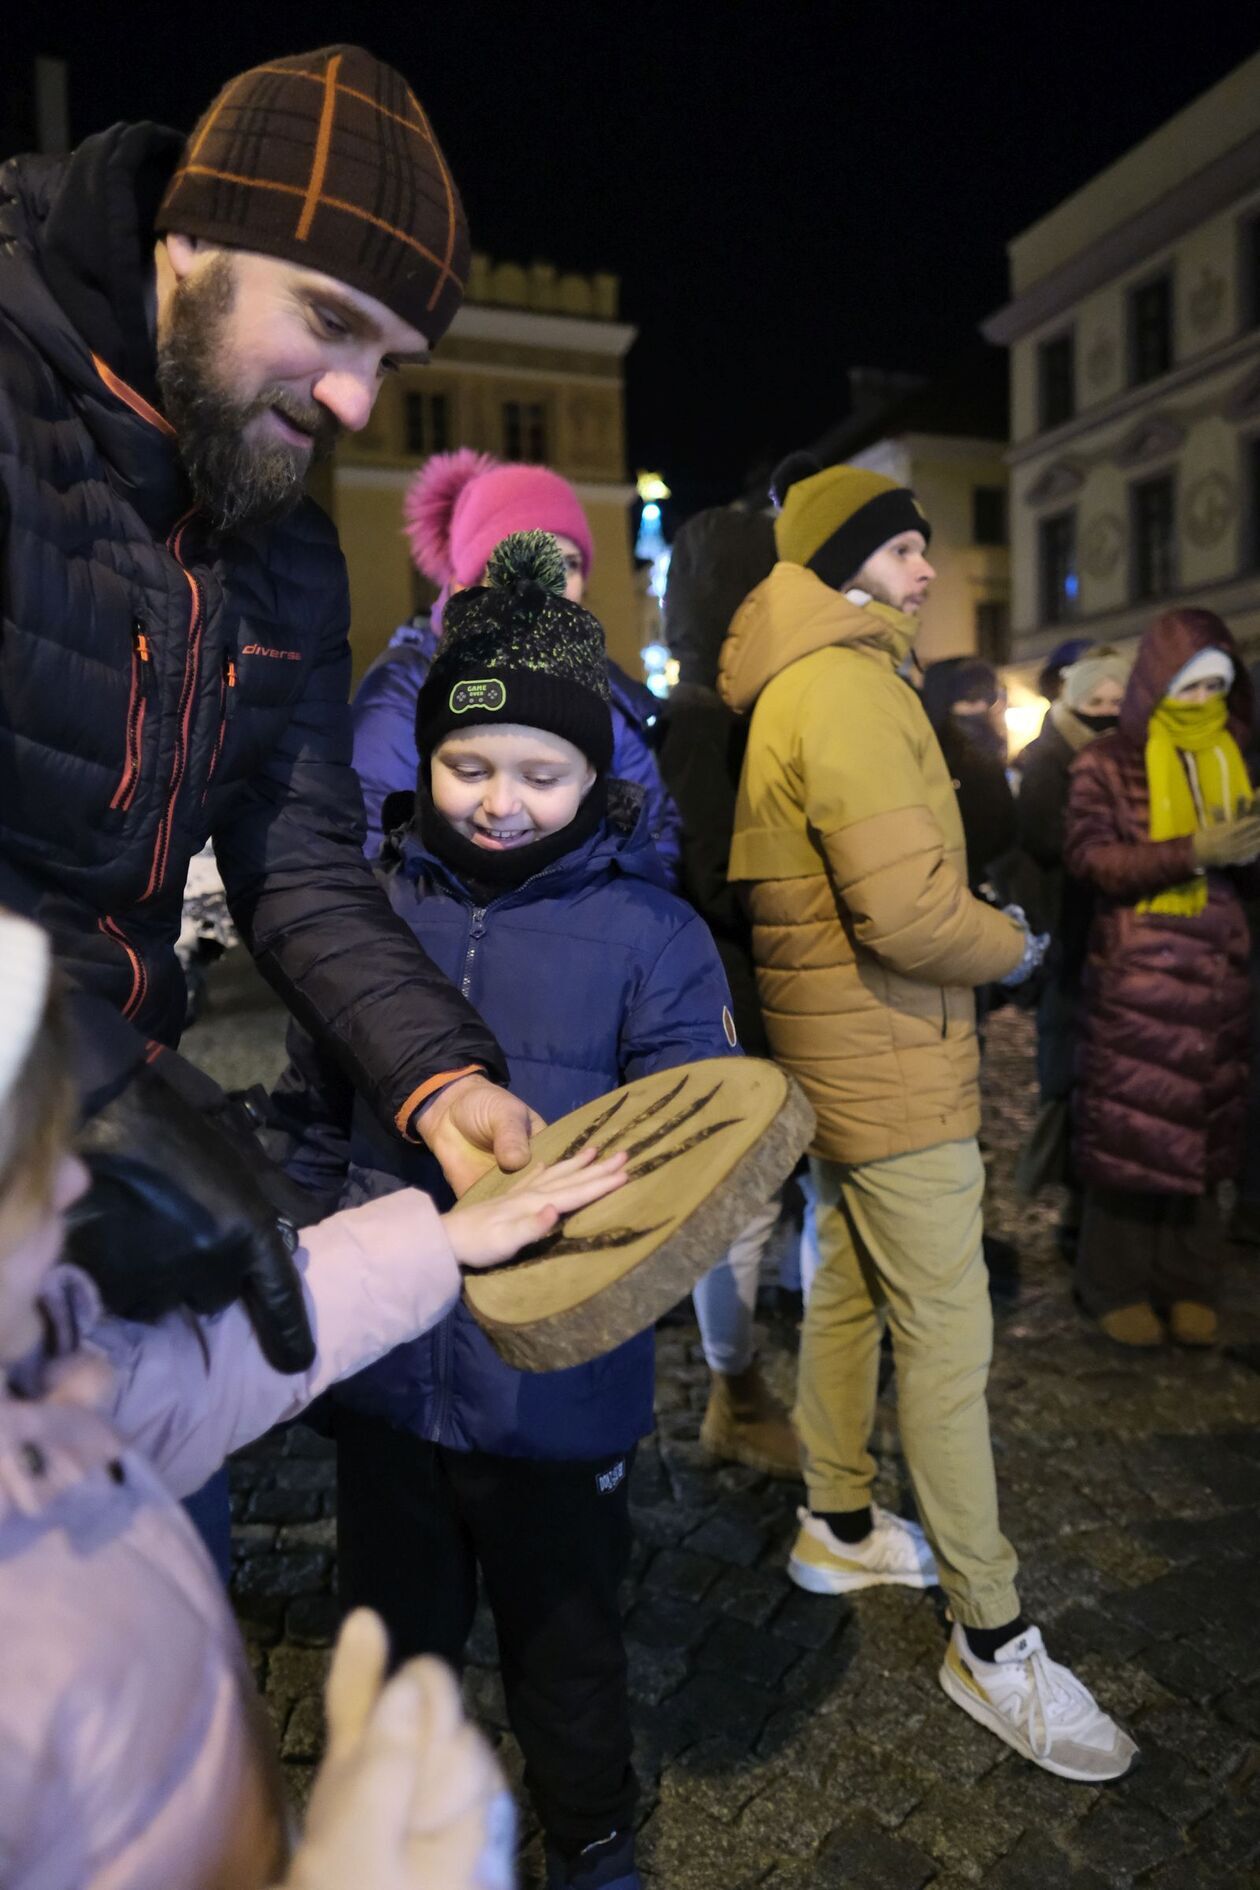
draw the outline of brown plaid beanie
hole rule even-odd
[[[403,77],[360,47],[341,45],[275,60],[248,70],[228,82],[191,134],[158,212],[155,228],[277,256],[325,273],[374,298],[435,343],[448,327],[462,301],[469,263],[469,235],[459,194],[425,114]]]

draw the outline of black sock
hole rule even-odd
[[[873,1527],[873,1517],[871,1507],[867,1505],[859,1509],[840,1512],[812,1512],[816,1518],[826,1524],[836,1538],[847,1544],[855,1544],[865,1539]]]
[[[1008,1642],[1026,1631],[1029,1624],[1021,1614],[1008,1624],[995,1629],[987,1629],[964,1626],[964,1633],[968,1646],[977,1659],[992,1663],[995,1659],[998,1650]]]

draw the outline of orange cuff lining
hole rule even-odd
[[[485,1066],[473,1064],[450,1072],[441,1073],[427,1080],[412,1092],[395,1116],[395,1126],[404,1139],[415,1142],[421,1142],[422,1138],[412,1133],[410,1125],[418,1109],[438,1090],[464,1077],[475,1074],[485,1075]]]

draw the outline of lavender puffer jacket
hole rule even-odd
[[[212,1320],[171,1319],[147,1328],[103,1316],[90,1281],[70,1267],[55,1274],[45,1303],[57,1337],[54,1358],[33,1360],[0,1383],[0,1597],[4,1674],[0,1700],[0,1884],[17,1890],[253,1890],[283,1875],[286,1815],[254,1682],[219,1580],[177,1498],[198,1488],[230,1452],[298,1413],[321,1391],[441,1319],[457,1297],[460,1277],[441,1222],[427,1196],[407,1191],[338,1214],[305,1232],[299,1254],[319,1356],[304,1376],[279,1375],[265,1363],[239,1306]]]

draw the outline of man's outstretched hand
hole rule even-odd
[[[486,1173],[497,1167],[509,1173],[525,1169],[531,1157],[531,1137],[545,1126],[543,1120],[517,1097],[480,1075],[469,1075],[446,1086],[417,1115],[414,1128],[439,1163],[455,1195],[461,1195]]]

